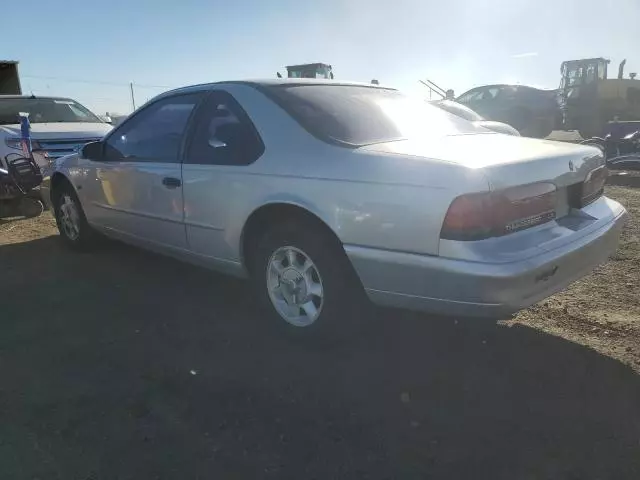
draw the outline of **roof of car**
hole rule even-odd
[[[288,85],[292,84],[311,85],[338,85],[361,86],[368,86],[374,88],[390,88],[388,87],[383,87],[373,84],[361,82],[347,81],[324,79],[302,78],[272,78],[268,79],[261,79],[240,81],[224,82],[214,82],[217,83],[244,83],[256,85],[263,85],[267,86],[276,85]]]
[[[272,79],[237,80],[212,82],[187,86],[182,87],[168,91],[158,96],[158,97],[177,93],[182,91],[201,90],[215,88],[216,85],[224,85],[235,84],[246,85],[256,87],[263,87],[285,85],[317,85],[340,86],[358,86],[389,90],[396,90],[393,88],[368,83],[322,79],[292,78],[274,78]]]
[[[474,90],[495,87],[504,87],[523,88],[536,90],[543,91],[551,91],[555,89],[544,88],[531,85],[519,84],[488,84],[486,85],[482,85],[474,87],[466,91],[463,95]]]

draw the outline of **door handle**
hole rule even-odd
[[[181,186],[181,180],[177,178],[173,177],[165,177],[162,179],[162,183],[165,187],[173,189],[173,188],[177,188]]]

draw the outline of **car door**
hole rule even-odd
[[[197,113],[184,157],[183,168],[185,215],[185,223],[189,247],[192,253],[207,259],[216,267],[223,270],[237,262],[237,245],[231,245],[226,239],[226,228],[230,218],[233,214],[232,207],[238,195],[242,195],[243,182],[238,181],[239,176],[247,173],[248,166],[254,162],[263,154],[265,147],[255,127],[245,111],[231,94],[221,89],[212,92]]]
[[[117,234],[152,245],[177,249],[187,249],[187,243],[185,230],[182,191],[181,157],[187,125],[198,104],[206,96],[202,91],[164,97],[146,106],[118,127],[104,142],[104,152],[101,160],[93,163],[95,181],[93,187],[90,217],[96,224]]]

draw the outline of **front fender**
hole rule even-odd
[[[50,175],[44,178],[40,188],[41,192],[41,196],[48,209],[52,209],[52,200],[51,196],[56,186],[62,181],[66,179],[73,187],[76,191],[75,179],[81,174],[79,158],[78,154],[72,154],[56,159],[53,163],[53,168]]]

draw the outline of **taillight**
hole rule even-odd
[[[584,206],[594,201],[603,194],[604,186],[608,177],[608,170],[605,165],[591,171],[587,176],[582,186],[581,199],[581,206]]]
[[[551,183],[535,183],[492,192],[468,194],[457,197],[450,206],[446,215],[441,232],[441,238],[453,240],[477,240],[504,235],[548,222],[555,218],[556,200],[556,186]]]

